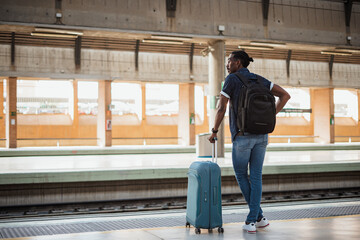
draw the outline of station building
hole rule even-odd
[[[353,11],[344,11],[344,4],[336,1],[312,1],[301,3],[297,6],[276,1],[270,4],[261,1],[249,2],[236,1],[194,4],[187,2],[178,3],[173,10],[169,8],[171,1],[166,3],[138,1],[139,7],[117,1],[97,1],[90,3],[55,1],[47,4],[22,1],[3,1],[0,30],[1,63],[0,70],[1,79],[0,100],[4,102],[0,107],[0,146],[11,148],[33,146],[62,146],[97,145],[101,146],[150,144],[169,144],[194,145],[197,134],[208,132],[211,127],[216,106],[216,100],[226,75],[226,57],[233,51],[244,48],[255,60],[249,69],[288,89],[295,96],[278,117],[276,129],[270,136],[270,142],[313,142],[326,143],[359,141],[359,66],[360,60],[357,3],[351,5]],[[230,143],[227,119],[221,134],[221,143]]]

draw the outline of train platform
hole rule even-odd
[[[155,179],[162,179],[186,177],[187,169],[193,161],[205,161],[209,158],[197,158],[194,147],[164,146],[123,146],[106,148],[94,147],[70,147],[48,148],[27,148],[2,150],[0,154],[0,184],[52,183],[61,182],[128,180]],[[266,153],[263,174],[272,174],[310,173],[340,171],[360,171],[360,144],[353,143],[351,144],[334,144],[330,145],[308,144],[270,144]],[[225,158],[219,158],[218,163],[222,170],[222,176],[233,175],[231,155],[231,145],[226,145]]]
[[[195,147],[163,146],[123,146],[110,148],[88,147],[32,148],[8,149],[0,152],[0,207],[6,207],[89,202],[126,201],[142,199],[167,198],[186,198],[187,190],[187,172],[190,165],[193,161],[205,161],[210,159],[196,157]],[[318,145],[314,144],[270,144],[266,153],[263,171],[263,193],[284,192],[293,195],[292,192],[320,190],[340,190],[347,194],[346,188],[357,196],[360,184],[360,144],[353,143],[347,144]],[[231,154],[231,146],[227,144],[224,158],[219,158],[218,163],[221,168],[222,180],[222,193],[226,195],[241,194],[233,173]]]
[[[147,212],[100,214],[69,216],[64,215],[41,218],[23,218],[0,220],[0,239],[18,240],[22,239],[33,240],[56,240],[84,239],[88,240],[123,239],[145,239],[149,240],[164,239],[241,239],[249,240],[256,239],[268,240],[273,239],[281,240],[296,239],[328,240],[356,239],[360,236],[360,198],[351,199],[312,201],[266,204],[262,205],[265,215],[270,221],[270,225],[263,229],[257,229],[256,233],[251,234],[241,230],[248,211],[247,205],[239,206],[223,207],[223,223],[224,233],[220,233],[215,229],[211,231],[201,228],[201,234],[196,234],[193,227],[185,228],[186,216],[186,209]]]

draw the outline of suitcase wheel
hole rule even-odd
[[[201,232],[200,228],[196,228],[195,231],[196,234],[200,234]]]
[[[224,233],[224,229],[221,227],[219,227],[218,230],[219,233]]]
[[[189,227],[190,229],[191,226],[189,222],[186,222],[186,228]]]

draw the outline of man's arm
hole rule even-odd
[[[291,97],[289,93],[281,87],[279,85],[275,84],[274,85],[271,91],[273,95],[274,95],[280,98],[278,100],[276,103],[276,114],[280,112]]]
[[[218,130],[219,127],[224,117],[226,110],[228,102],[229,99],[221,94],[220,95],[220,99],[218,109],[215,118],[214,130]],[[209,139],[210,142],[213,143],[215,142],[214,138],[218,135],[216,133],[212,133],[212,134]]]

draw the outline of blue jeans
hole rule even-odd
[[[262,191],[262,170],[266,149],[268,142],[268,134],[261,135],[249,134],[245,134],[245,136],[237,136],[233,142],[232,155],[233,167],[235,172],[235,176],[245,199],[248,204],[250,211],[245,222],[256,222],[258,219],[263,217],[263,212],[260,206]],[[250,178],[248,175],[248,165],[250,168]]]

